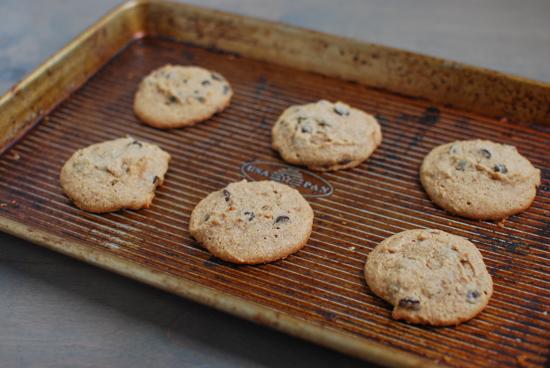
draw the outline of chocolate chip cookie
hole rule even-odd
[[[315,103],[292,106],[284,111],[272,128],[272,147],[279,152],[283,159],[292,164],[304,165],[313,170],[320,171],[331,171],[355,167],[368,158],[380,144],[382,140],[381,127],[373,116],[340,102],[332,103],[324,99]]]
[[[157,128],[175,128],[187,126],[200,122],[223,110],[229,105],[233,92],[231,87],[225,78],[218,73],[194,66],[167,65],[154,71],[144,78],[139,87],[134,99],[134,112],[143,122]]]
[[[416,324],[427,324],[437,326],[455,325],[473,318],[485,308],[493,292],[492,279],[486,268],[479,250],[467,239],[438,230],[424,229],[415,229],[396,234],[382,241],[369,255],[365,267],[365,277],[368,285],[374,293],[394,306],[392,317],[399,320],[403,320]]]
[[[155,145],[137,140],[130,137],[126,137],[91,145],[74,153],[64,165],[60,174],[60,183],[67,196],[80,208],[87,211],[98,213],[116,211],[124,208],[136,210],[149,207],[155,195],[155,189],[162,184],[168,167],[170,155]]]
[[[298,191],[286,185],[271,181],[248,182],[244,180],[229,185],[221,190],[211,193],[197,204],[192,213],[189,228],[191,235],[216,257],[229,262],[244,264],[257,264],[270,262],[286,257],[302,248],[310,236],[314,216],[311,207]]]
[[[487,220],[499,220],[526,210],[532,203],[535,197],[537,188],[540,184],[541,177],[540,170],[536,168],[512,146],[500,144],[485,140],[466,140],[453,142],[436,147],[424,158],[420,171],[420,178],[423,186],[432,201],[441,207],[454,214],[474,219]]]

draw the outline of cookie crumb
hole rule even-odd
[[[517,356],[516,359],[518,363],[521,367],[526,367],[530,366],[529,361],[528,363],[528,358],[529,358],[527,354],[521,354]]]
[[[17,161],[20,159],[20,155],[14,150],[12,150],[9,157],[11,159]]]

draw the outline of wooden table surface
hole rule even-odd
[[[172,367],[177,366],[210,367],[283,367],[299,365],[305,367],[366,366],[362,362],[233,317],[65,257],[4,234],[0,234],[0,367]],[[550,82],[550,0],[461,0],[346,0],[337,2],[324,0],[194,0],[188,2],[270,19],[434,55]],[[4,91],[118,2],[114,0],[0,0],[0,91]]]

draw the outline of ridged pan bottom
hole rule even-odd
[[[162,272],[193,281],[313,323],[328,326],[454,366],[543,366],[549,351],[550,259],[549,243],[550,231],[550,134],[531,127],[510,124],[376,90],[361,85],[166,40],[149,38],[133,42],[11,149],[0,158],[0,215],[37,227],[64,238],[84,241],[89,247],[120,256]],[[263,266],[233,266],[216,260],[191,239],[187,229],[191,209],[206,194],[242,178],[241,165],[250,160],[283,163],[270,147],[270,128],[277,117],[287,106],[323,99],[342,101],[376,115],[382,125],[384,141],[370,159],[355,169],[318,175],[334,189],[330,196],[308,198],[316,215],[313,234],[304,249],[284,260]],[[390,319],[390,306],[372,294],[364,282],[362,271],[367,254],[381,240],[404,229],[432,227],[467,237],[478,246],[494,279],[495,294],[486,310],[476,319],[454,328],[434,328],[413,326]],[[422,158],[433,146],[458,139],[484,138],[517,146],[520,152],[543,171],[543,182],[533,206],[526,213],[508,219],[502,228],[491,222],[476,222],[448,215],[431,203],[419,184],[418,171]],[[172,155],[170,170],[150,209],[97,215],[80,211],[64,196],[58,182],[58,173],[65,160],[78,148],[128,134],[158,144]],[[206,122],[187,129],[162,131],[141,124],[132,113],[133,95],[141,78],[150,71],[167,63],[198,65],[221,72],[236,90],[230,108]]]

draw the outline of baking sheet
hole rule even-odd
[[[383,350],[387,347],[453,366],[544,366],[549,350],[549,282],[550,190],[549,133],[536,125],[528,126],[479,115],[347,81],[253,59],[234,53],[175,41],[162,37],[145,37],[131,43],[0,157],[0,216],[4,229],[64,252],[217,307],[337,349],[386,364],[423,365],[409,356]],[[409,325],[390,319],[390,306],[369,292],[361,273],[367,253],[381,240],[401,230],[421,227],[437,228],[471,239],[481,251],[495,284],[495,292],[487,309],[473,321],[453,328],[434,328]],[[261,266],[235,266],[215,259],[190,238],[187,229],[191,209],[205,195],[245,176],[258,181],[290,168],[302,174],[300,189],[307,197],[316,214],[312,237],[302,250],[284,260]],[[448,215],[431,203],[419,184],[418,171],[422,158],[433,146],[457,139],[482,138],[515,145],[543,174],[543,182],[534,205],[526,213],[508,219],[503,228],[492,222],[476,222]],[[57,177],[64,162],[77,148],[128,134],[158,144],[173,156],[164,187],[159,189],[151,209],[96,215],[79,210],[63,195]],[[324,99],[343,101],[376,115],[383,128],[384,142],[368,161],[353,170],[319,174],[286,165],[270,147],[270,127],[286,106]],[[141,124],[132,113],[132,99],[140,79],[150,71],[167,63],[195,64],[221,72],[236,90],[230,108],[205,123],[186,129],[162,131]],[[178,290],[177,279],[188,285]],[[189,291],[192,283],[199,291]],[[71,249],[78,243],[78,254]]]

